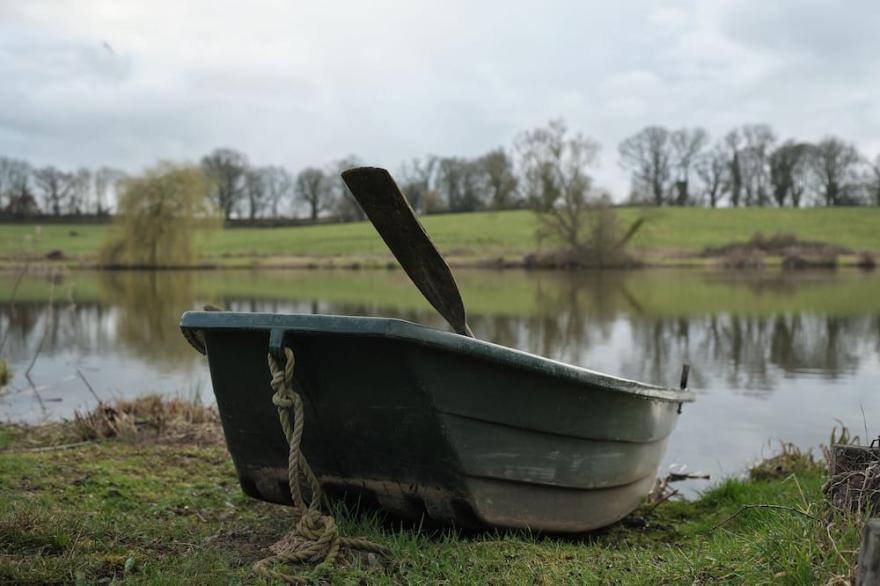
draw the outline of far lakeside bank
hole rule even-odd
[[[728,269],[870,267],[880,248],[880,208],[818,208],[796,209],[762,208],[717,209],[687,208],[618,208],[617,215],[624,226],[642,216],[644,224],[629,244],[629,261],[613,268],[658,267],[716,267]],[[160,268],[197,269],[359,269],[396,268],[396,263],[369,222],[292,227],[226,228],[198,240],[198,261],[186,265]],[[554,256],[555,243],[535,239],[536,221],[532,212],[513,211],[423,216],[424,225],[450,265],[455,268],[590,268],[590,262],[574,266]],[[158,267],[100,266],[97,255],[108,233],[119,228],[104,224],[0,224],[0,269],[15,269],[25,264],[35,268],[65,267],[72,269],[154,268]]]

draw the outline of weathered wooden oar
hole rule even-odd
[[[348,170],[342,173],[343,179],[367,216],[413,282],[431,304],[458,334],[474,337],[467,323],[465,308],[457,285],[448,265],[438,251],[406,199],[388,171],[382,168],[362,167]]]

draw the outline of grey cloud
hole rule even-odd
[[[770,122],[782,134],[812,139],[833,131],[856,141],[865,149],[880,150],[878,43],[878,13],[872,0],[848,1],[845,12],[830,2],[741,0],[606,3],[597,1],[467,2],[460,0],[295,3],[277,2],[153,2],[142,6],[103,0],[77,5],[33,0],[0,7],[0,153],[67,166],[109,164],[135,170],[160,158],[195,159],[214,146],[229,145],[245,151],[255,161],[297,167],[328,162],[353,151],[370,163],[396,167],[402,160],[427,153],[474,155],[499,145],[509,145],[517,132],[562,115],[572,128],[596,137],[604,147],[598,179],[622,197],[628,185],[616,162],[616,143],[646,124],[705,125],[715,137],[743,122]]]

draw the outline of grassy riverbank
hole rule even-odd
[[[648,220],[631,243],[634,253],[652,263],[706,264],[706,260],[689,257],[703,249],[747,240],[757,233],[768,235],[785,232],[803,240],[819,241],[859,250],[880,250],[880,208],[737,209],[665,208],[623,208],[618,211],[621,223],[628,224],[641,215]],[[384,244],[368,223],[284,228],[245,228],[225,229],[199,243],[202,263],[223,266],[300,266],[336,264],[383,265],[390,257]],[[437,215],[422,218],[426,227],[442,252],[457,264],[484,263],[501,258],[515,261],[538,248],[535,238],[535,217],[530,211],[516,211]],[[8,260],[22,254],[43,258],[51,251],[60,251],[73,266],[93,264],[106,231],[116,228],[99,225],[60,225],[0,224],[0,260]]]
[[[205,416],[193,429],[164,420],[159,433],[146,424],[144,433],[82,443],[83,426],[52,424],[35,427],[0,425],[0,582],[31,583],[122,581],[129,583],[257,583],[250,566],[290,527],[290,510],[243,497],[213,418]],[[666,502],[655,508],[646,506],[612,528],[576,538],[545,537],[521,533],[476,534],[428,533],[343,509],[334,510],[343,534],[365,536],[390,548],[394,561],[386,566],[336,568],[329,578],[332,583],[507,583],[666,584],[742,583],[815,584],[850,575],[860,528],[855,519],[828,512],[820,494],[825,469],[804,455],[790,453],[761,468],[751,479],[727,479],[692,502]]]

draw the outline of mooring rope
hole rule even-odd
[[[387,549],[366,539],[340,537],[334,517],[321,513],[321,501],[322,493],[320,483],[300,449],[304,425],[304,412],[302,398],[293,388],[294,353],[290,348],[284,347],[285,363],[282,368],[273,355],[269,353],[268,362],[272,378],[271,383],[274,393],[272,400],[277,409],[285,437],[289,445],[288,468],[288,478],[297,524],[288,534],[270,547],[271,555],[255,563],[254,568],[260,575],[293,583],[300,583],[312,580],[335,563],[341,548],[386,557],[390,554]],[[310,496],[307,503],[301,487],[301,479],[308,483]],[[295,566],[313,566],[312,572],[305,574]],[[294,567],[292,572],[286,572],[276,567],[280,565]]]

